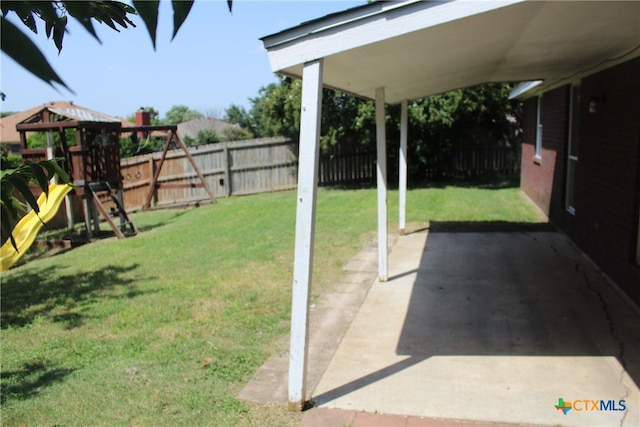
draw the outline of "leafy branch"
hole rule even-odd
[[[44,23],[46,38],[52,39],[60,53],[70,17],[79,22],[97,41],[101,43],[94,27],[94,21],[106,25],[115,31],[120,32],[120,28],[125,29],[136,26],[131,19],[133,15],[139,15],[147,28],[154,48],[156,47],[159,0],[133,0],[133,7],[120,1],[100,0],[85,1],[69,0],[51,0],[47,1],[1,1],[0,6],[2,13],[0,28],[0,42],[1,50],[29,72],[52,86],[56,83],[73,92],[70,88],[54,70],[37,46],[15,25],[7,19],[8,14],[15,13],[23,24],[34,33],[38,34],[38,20]],[[171,0],[174,14],[172,41],[176,36],[191,10],[194,0]],[[232,9],[232,0],[226,0],[230,13]]]

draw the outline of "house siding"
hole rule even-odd
[[[565,196],[569,119],[570,87],[566,86],[544,94],[542,107],[543,139],[543,152],[539,164],[534,161],[532,155],[535,145],[535,117],[536,99],[529,99],[525,103],[524,135],[521,178],[523,191],[548,215],[550,220],[566,233],[592,260],[636,302],[640,304],[640,268],[637,263],[640,189],[640,57],[587,77],[581,80],[580,135],[578,159],[575,175],[574,215],[565,209]],[[589,113],[589,102],[595,98],[601,99],[596,113]]]

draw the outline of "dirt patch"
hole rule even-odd
[[[249,409],[246,425],[249,425],[254,427],[265,426],[295,427],[300,425],[302,418],[302,412],[290,412],[285,405],[248,403]]]

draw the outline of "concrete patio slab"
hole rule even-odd
[[[566,237],[556,232],[525,229],[441,232],[433,226],[430,233],[426,231],[399,237],[389,257],[390,281],[373,284],[313,393],[315,406],[375,414],[393,414],[406,416],[533,425],[598,426],[640,426],[640,399],[637,385],[640,381],[640,315],[572,245]],[[557,409],[560,400],[574,404],[567,412]]]

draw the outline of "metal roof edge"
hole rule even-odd
[[[85,108],[71,107],[55,108],[57,107],[47,107],[48,110],[56,114],[75,120],[93,122],[116,123],[121,123],[121,119]]]
[[[514,99],[520,97],[526,93],[532,90],[544,82],[543,80],[535,80],[523,82],[517,85],[510,93],[508,99]]]
[[[291,41],[347,23],[357,21],[375,16],[389,11],[395,9],[406,7],[416,3],[425,3],[436,4],[447,3],[454,0],[423,1],[425,0],[405,0],[401,1],[378,1],[354,7],[317,18],[266,36],[260,38],[266,49],[272,48]]]

